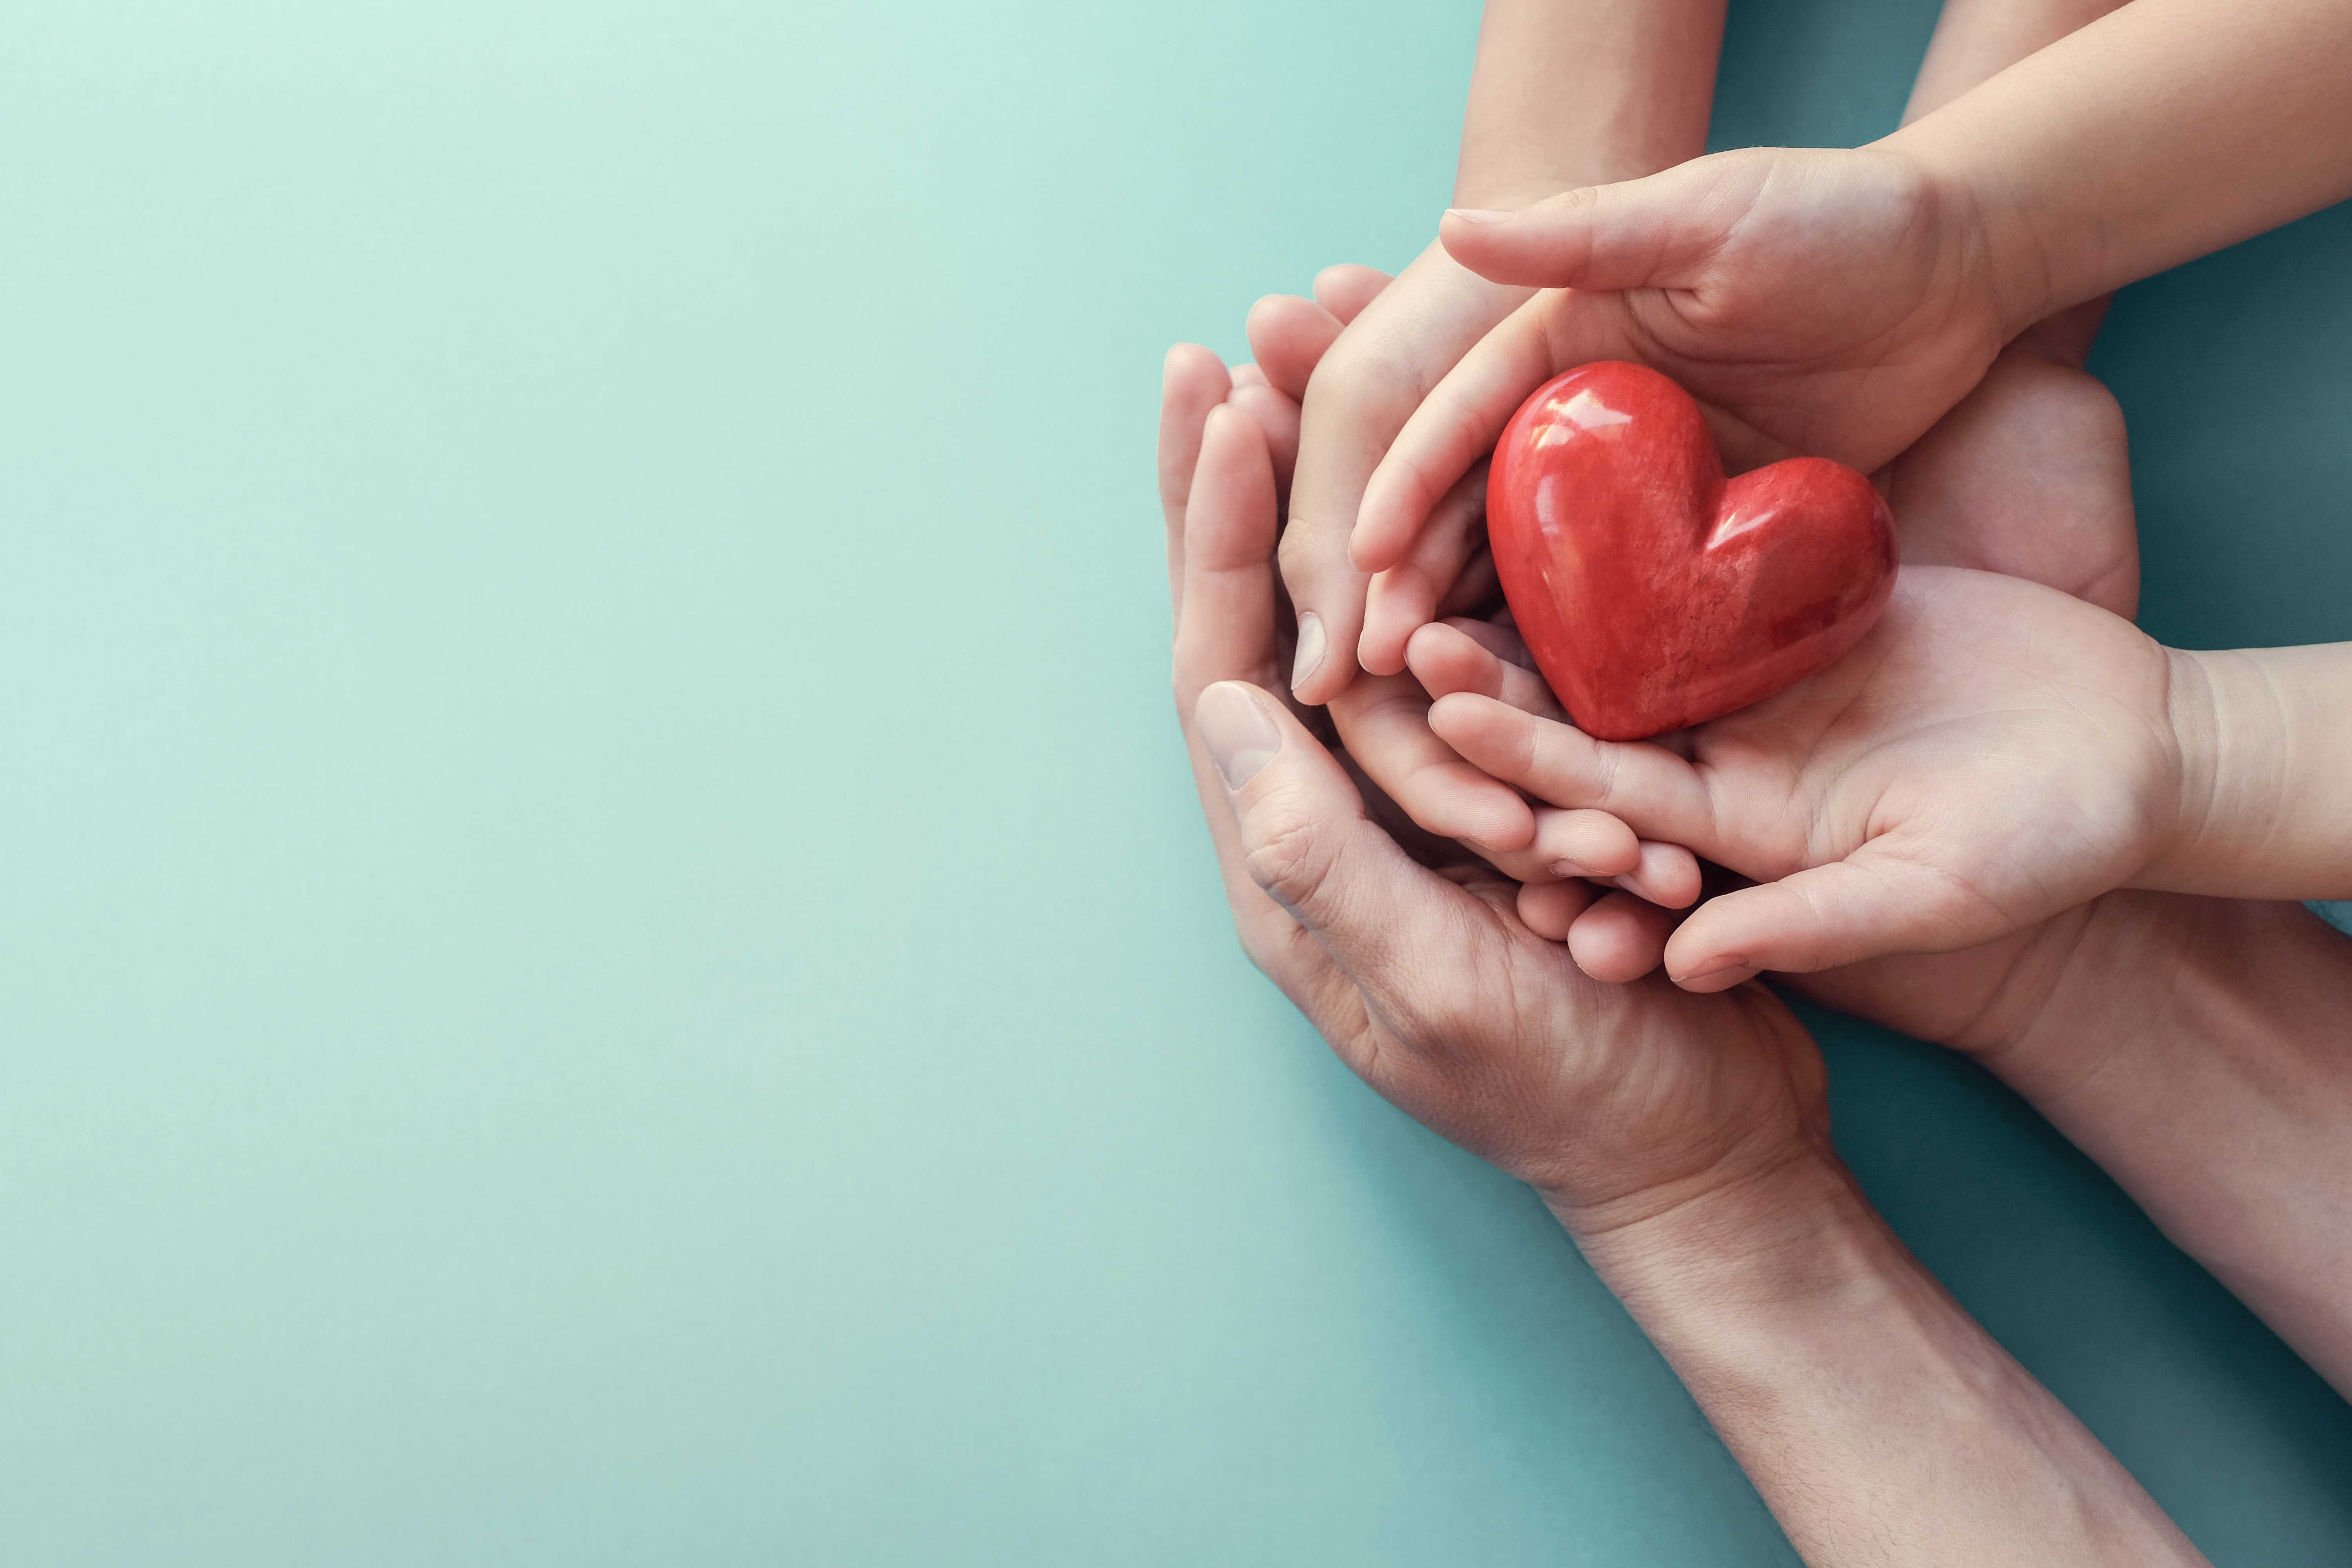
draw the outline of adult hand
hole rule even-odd
[[[1197,437],[1185,427],[1226,374],[1200,350],[1171,355],[1166,430],[1196,455],[1170,559],[1177,618],[1175,690],[1197,781],[1244,948],[1367,1082],[1417,1119],[1534,1184],[1691,1390],[1808,1561],[1831,1568],[1937,1554],[1959,1561],[2200,1563],[2203,1561],[2089,1434],[1950,1300],[1869,1208],[1829,1145],[1821,1059],[1801,1026],[1759,985],[1695,997],[1652,979],[1612,988],[1595,984],[1512,916],[1508,887],[1475,866],[1440,877],[1369,821],[1345,772],[1283,702],[1273,467],[1258,427],[1239,410],[1213,405]]]
[[[1536,805],[1469,765],[1429,729],[1430,695],[1412,675],[1359,675],[1328,707],[1353,765],[1424,832],[1455,840],[1514,879],[1547,884],[1572,876],[1619,891],[1548,900],[1540,932],[1564,942],[1585,973],[1603,980],[1629,980],[1656,968],[1669,910],[1698,899],[1698,860],[1676,844],[1641,841],[1612,815]],[[1257,363],[1234,371],[1229,400],[1256,421],[1273,458],[1276,496],[1289,486],[1289,462],[1298,447],[1298,409],[1281,389],[1306,381],[1357,310],[1386,283],[1375,269],[1340,266],[1318,274],[1313,300],[1272,293],[1249,312],[1249,344]],[[1480,549],[1446,599],[1445,610],[1485,611],[1501,606],[1491,562]],[[1178,357],[1193,357],[1203,398],[1225,385],[1225,373],[1208,352],[1188,347]],[[1161,460],[1174,467],[1189,461],[1201,409],[1192,409],[1193,438],[1172,427]],[[1474,631],[1499,647],[1518,647],[1513,632],[1480,625]],[[1482,542],[1485,519],[1472,508],[1462,531]]]
[[[2130,619],[2137,612],[2139,568],[2126,435],[2120,407],[2108,389],[2082,367],[2106,303],[2100,300],[2035,324],[2006,346],[1975,389],[1878,477],[1894,515],[1903,562],[1995,571],[2041,583]]]
[[[1190,480],[1171,489],[1171,589],[1177,616],[1174,695],[1244,948],[1369,1084],[1426,1124],[1536,1186],[1581,1240],[1790,1166],[1830,1163],[1822,1067],[1809,1037],[1778,1001],[1756,985],[1705,997],[1679,993],[1658,978],[1607,987],[1582,975],[1559,945],[1532,933],[1513,913],[1513,885],[1478,866],[1432,871],[1370,820],[1347,771],[1285,705],[1273,464],[1255,422],[1212,401],[1224,373],[1202,351],[1179,350],[1171,359],[1163,474],[1196,450]]]

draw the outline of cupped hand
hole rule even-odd
[[[1675,842],[1760,884],[1706,901],[1674,932],[1664,956],[1678,982],[1696,990],[1737,984],[1762,968],[1805,973],[1891,953],[1947,952],[1993,941],[2130,881],[2164,852],[2181,826],[2183,760],[2171,710],[2174,658],[2125,620],[2052,589],[2003,575],[1950,568],[1905,567],[1883,619],[1844,659],[1769,700],[1684,734],[1686,753],[1654,742],[1604,742],[1459,684],[1441,694],[1429,714],[1433,731],[1467,761],[1549,803],[1610,811],[1641,835]],[[1458,632],[1435,626],[1415,635],[1415,667],[1433,689],[1449,682],[1422,644],[1459,655]]]
[[[1283,296],[1262,300],[1250,320],[1252,344],[1276,385],[1303,402],[1297,470],[1281,550],[1282,569],[1302,627],[1292,680],[1301,700],[1320,705],[1342,689],[1359,668],[1391,676],[1402,669],[1403,637],[1451,598],[1482,537],[1482,469],[1468,474],[1436,510],[1414,555],[1368,602],[1367,578],[1349,560],[1348,542],[1368,480],[1424,395],[1488,331],[1523,304],[1535,290],[1481,278],[1434,243],[1376,295],[1361,292],[1361,277],[1318,277],[1317,293],[1324,320],[1317,322]],[[1267,335],[1281,344],[1270,363],[1260,340]],[[1361,300],[1355,314],[1342,308]]]
[[[1448,214],[1440,235],[1452,257],[1491,280],[1545,289],[1469,351],[1406,421],[1366,488],[1350,543],[1354,566],[1375,574],[1407,565],[1445,498],[1486,454],[1524,398],[1554,374],[1598,360],[1633,360],[1666,373],[1701,402],[1731,472],[1797,454],[1827,457],[1872,473],[1910,447],[1975,386],[2011,333],[1974,208],[1897,151],[1754,149],[1706,156],[1644,179],[1570,192],[1512,214]]]
[[[1559,944],[1535,934],[1515,914],[1515,888],[1480,865],[1430,869],[1373,820],[1348,771],[1286,706],[1273,461],[1256,421],[1223,403],[1227,374],[1204,350],[1171,354],[1162,426],[1171,596],[1176,607],[1174,693],[1233,913],[1245,950],[1368,1083],[1417,1119],[1538,1187],[1574,1233],[1588,1239],[1801,1162],[1829,1157],[1822,1068],[1810,1037],[1760,985],[1698,997],[1657,978],[1613,987],[1585,977]]]
[[[1995,571],[2040,582],[2128,618],[2136,614],[2140,581],[2126,432],[2119,405],[2106,387],[2082,367],[2105,306],[2102,300],[2033,325],[2006,346],[1974,390],[1878,477],[1893,512],[1904,562]]]
[[[1426,832],[1456,840],[1517,880],[1544,886],[1566,879],[1588,879],[1634,896],[1606,896],[1596,905],[1565,892],[1530,908],[1538,929],[1570,943],[1571,953],[1597,977],[1625,980],[1654,967],[1666,910],[1687,906],[1700,890],[1696,859],[1679,847],[1642,840],[1608,814],[1534,804],[1462,761],[1428,727],[1429,694],[1402,668],[1400,647],[1397,674],[1359,674],[1327,707],[1351,760],[1385,795]],[[1385,275],[1365,267],[1329,268],[1317,277],[1316,298],[1267,295],[1251,310],[1246,331],[1255,363],[1234,370],[1228,402],[1250,414],[1266,437],[1279,497],[1289,492],[1301,416],[1284,390],[1305,385],[1334,342],[1386,284]],[[1484,540],[1482,499],[1473,489],[1454,499],[1444,572],[1452,574],[1439,611],[1476,615],[1500,608],[1500,596]],[[1486,634],[1497,647],[1517,647],[1516,636],[1497,626]],[[1201,374],[1213,381],[1220,374],[1202,350]],[[1572,904],[1589,914],[1560,914]]]

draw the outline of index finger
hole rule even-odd
[[[1552,376],[1583,364],[1610,360],[1651,360],[1622,296],[1555,289],[1537,293],[1468,350],[1422,402],[1394,439],[1366,489],[1349,552],[1352,563],[1368,573],[1384,570],[1403,557],[1429,514],[1474,464],[1493,451],[1506,426],[1526,399]]]

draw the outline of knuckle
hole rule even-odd
[[[1417,405],[1434,382],[1429,367],[1406,343],[1367,333],[1343,334],[1322,359],[1310,377],[1306,398],[1318,419],[1335,417],[1345,421],[1379,420],[1392,426]]]
[[[1313,900],[1321,889],[1331,858],[1313,818],[1277,801],[1266,803],[1255,811],[1244,865],[1257,886],[1286,910],[1296,910]]]
[[[1590,774],[1592,796],[1596,804],[1604,809],[1617,803],[1622,754],[1622,748],[1611,743],[1602,743],[1595,747]]]

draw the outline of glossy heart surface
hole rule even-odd
[[[1643,366],[1614,362],[1589,364],[1558,376],[1531,396],[1508,423],[1494,456],[1487,493],[1488,537],[1512,616],[1539,668],[1580,729],[1603,740],[1640,739],[1703,721],[1759,700],[1832,662],[1870,629],[1891,595],[1897,559],[1889,509],[1861,473],[1824,458],[1792,458],[1728,479],[1696,403],[1669,378]]]

